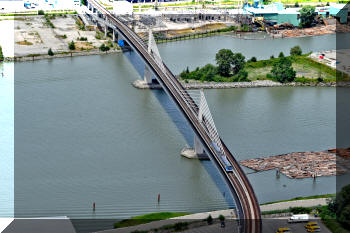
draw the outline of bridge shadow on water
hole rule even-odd
[[[187,146],[193,147],[194,143],[194,133],[192,129],[185,118],[177,107],[167,94],[162,90],[151,90],[163,108],[167,113],[171,119],[185,139]],[[230,209],[235,207],[234,199],[231,195],[230,191],[220,173],[210,160],[201,160],[200,162],[214,181],[214,182],[226,201]],[[141,57],[136,53],[132,50],[124,52],[124,54],[128,59],[134,67],[142,79],[144,76],[144,70],[145,64]],[[151,78],[156,79],[155,75],[153,73]]]

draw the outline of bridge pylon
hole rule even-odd
[[[163,64],[156,42],[153,35],[152,29],[150,27],[148,35],[148,44],[147,48],[149,53],[154,57],[159,64]],[[152,78],[152,73],[148,67],[149,66],[145,65],[144,76],[144,82],[146,82],[148,84],[152,84],[153,79]]]

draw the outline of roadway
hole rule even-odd
[[[202,143],[207,153],[222,175],[229,187],[237,205],[237,210],[242,226],[241,232],[250,233],[260,233],[262,227],[260,209],[255,193],[249,181],[241,168],[229,150],[221,140],[224,148],[224,153],[233,166],[233,172],[226,172],[225,167],[220,158],[220,156],[211,145],[212,140],[208,132],[208,125],[205,124],[205,118],[201,123],[198,118],[198,108],[193,104],[194,102],[181,84],[161,60],[155,58],[154,54],[150,54],[146,46],[140,37],[131,29],[122,22],[114,15],[103,7],[95,0],[89,0],[89,3],[100,13],[99,15],[109,24],[113,24],[118,32],[141,57],[157,77],[157,79],[167,93],[182,112],[187,120]]]

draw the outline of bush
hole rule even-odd
[[[38,15],[45,15],[45,12],[43,10],[39,10],[38,13]]]
[[[295,46],[291,48],[290,53],[291,56],[298,56],[302,55],[302,51],[300,47],[301,46]]]
[[[257,62],[257,58],[256,57],[252,57],[248,62]]]
[[[174,231],[176,232],[180,231],[184,231],[184,230],[188,229],[188,222],[177,222],[179,223],[175,223],[174,226]]]
[[[283,52],[280,52],[278,57],[281,58],[285,57]]]
[[[291,207],[290,210],[293,214],[310,214],[312,210],[312,208],[302,207]]]
[[[104,44],[102,44],[99,48],[102,52],[106,52],[110,50],[110,48]]]
[[[219,215],[219,219],[220,221],[224,221],[225,219],[226,218],[222,215]]]
[[[248,79],[248,72],[244,70],[240,70],[242,71],[239,71],[237,75],[235,76],[233,81],[238,82],[248,82],[252,81]]]
[[[78,40],[81,41],[87,41],[88,40],[87,37],[79,37]]]
[[[48,53],[49,56],[54,56],[54,54],[51,48],[49,48]]]
[[[206,220],[209,226],[210,225],[213,223],[213,219],[211,215],[209,215],[206,219]]]
[[[69,49],[71,50],[75,50],[76,49],[74,41],[71,41],[68,45]]]
[[[299,7],[299,3],[297,1],[295,4],[295,7]]]
[[[270,59],[274,59],[275,58],[273,54],[272,56],[271,54]]]
[[[2,48],[0,45],[0,62],[4,60],[4,56],[3,53]]]

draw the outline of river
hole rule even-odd
[[[130,84],[140,77],[124,54],[101,55],[15,63],[15,99],[14,117],[15,121],[14,196],[16,216],[68,216],[74,218],[123,218],[151,212],[163,211],[198,212],[228,208],[234,205],[229,199],[224,185],[209,161],[188,160],[180,156],[181,149],[192,142],[193,134],[172,102],[162,90],[138,90]],[[316,87],[275,87],[267,88],[204,90],[219,133],[238,160],[301,151],[317,151],[335,147],[335,111],[336,89]],[[247,57],[267,58],[273,53],[276,57],[281,50],[287,55],[291,46],[300,45],[304,52],[335,49],[335,35],[328,36],[267,40],[242,40],[221,36],[158,45],[164,60],[175,73],[179,73],[186,65],[192,68],[211,62],[217,50],[221,48],[236,48]],[[315,181],[311,179],[293,180],[282,175],[278,179],[273,171],[260,173],[253,173],[248,176],[261,203],[289,198],[335,192],[335,177],[322,177]],[[11,216],[11,195],[0,199],[0,216]],[[4,170],[11,174],[11,150],[6,150],[1,168],[8,167]],[[0,190],[3,194],[13,184],[11,179],[4,179]],[[11,113],[5,122],[1,121],[1,127],[11,131]],[[7,78],[0,80],[0,87],[6,89],[5,80],[11,80],[11,75],[6,72]],[[0,141],[0,148],[8,147],[9,141]],[[92,212],[92,202],[96,202],[96,212]],[[158,192],[162,200],[157,204]],[[245,169],[248,174],[252,171]]]

